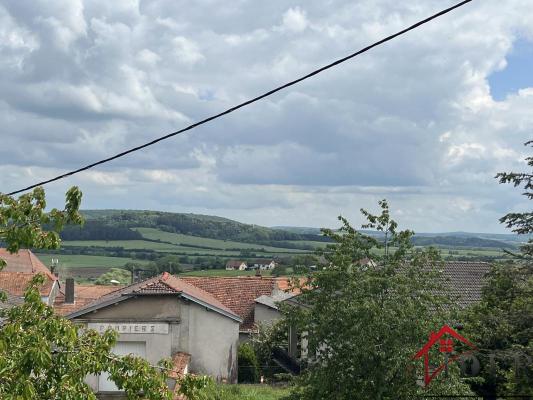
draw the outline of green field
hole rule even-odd
[[[209,269],[207,270],[194,270],[185,272],[179,275],[190,276],[196,276],[200,277],[207,276],[231,277],[244,276],[254,276],[256,271],[248,271],[250,270],[242,271],[235,270],[215,269]],[[271,276],[271,271],[261,271],[261,276]]]
[[[289,253],[305,253],[305,250],[281,248],[262,245],[260,244],[247,243],[206,238],[189,235],[166,232],[153,228],[134,228],[132,229],[140,233],[145,238],[153,240],[159,240],[182,246],[196,246],[209,247],[215,249],[227,250],[230,249],[248,249],[261,250],[264,252],[280,253],[278,252]],[[298,244],[302,242],[294,242]]]
[[[47,254],[36,254],[39,259],[48,267],[51,263],[51,259],[55,258],[59,260],[59,266],[67,268],[79,268],[102,267],[121,267],[129,262],[143,263],[147,263],[147,261],[140,260],[136,260],[129,258],[100,256],[80,255]]]

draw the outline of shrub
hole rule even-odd
[[[250,343],[244,343],[239,346],[238,351],[238,381],[241,383],[255,383],[259,381],[259,367],[256,355],[254,350]]]

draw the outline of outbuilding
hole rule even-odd
[[[179,367],[194,373],[210,375],[219,381],[234,383],[237,377],[237,350],[241,318],[209,293],[167,273],[163,274],[110,292],[66,315],[71,320],[100,332],[111,328],[120,334],[113,353],[121,355],[130,354],[141,356],[154,365],[163,358],[175,360],[181,364],[186,360],[186,364]],[[95,392],[118,392],[117,386],[105,375],[88,377],[88,382]]]

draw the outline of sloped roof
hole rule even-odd
[[[131,285],[116,290],[104,295],[92,302],[68,315],[70,319],[84,314],[88,312],[102,308],[134,296],[145,295],[161,295],[176,294],[191,301],[209,308],[221,314],[238,321],[241,322],[240,317],[211,294],[165,272],[165,273]]]
[[[26,289],[36,274],[35,273],[17,272],[8,272],[0,271],[0,290],[3,290],[13,296],[22,298]],[[50,279],[45,279],[44,284],[39,288],[40,296],[49,296],[55,282]]]
[[[467,306],[481,300],[482,292],[482,288],[485,282],[485,275],[490,271],[491,265],[485,262],[455,261],[449,261],[444,263],[442,269],[443,275],[448,281],[446,284],[451,294],[458,297],[458,301],[461,306]]]
[[[75,292],[74,290],[75,299],[74,303],[65,303],[65,296],[62,290],[56,297],[54,303],[54,308],[57,313],[61,315],[66,315],[78,310],[97,299],[105,295],[122,288],[123,286],[92,285],[91,285],[75,285]]]
[[[19,272],[36,274],[37,273],[42,273],[47,277],[53,281],[57,280],[57,277],[51,273],[49,269],[28,249],[21,249],[16,253],[10,253],[4,248],[0,248],[0,259],[3,259],[7,265],[2,270],[2,272]]]
[[[443,285],[452,296],[457,298],[457,302],[459,306],[466,307],[481,300],[482,294],[482,289],[486,281],[486,276],[491,268],[491,264],[484,262],[458,261],[447,261],[442,263],[439,269],[442,273]],[[300,302],[297,295],[283,301],[299,305],[305,305]]]
[[[263,295],[254,300],[256,303],[261,304],[273,309],[278,309],[278,305],[277,303],[288,299],[295,296],[294,294],[286,292],[281,291],[277,291],[270,296]]]
[[[226,267],[239,267],[243,264],[248,264],[244,261],[232,260],[230,260],[226,262]]]
[[[182,276],[180,279],[211,294],[223,303],[227,307],[242,318],[243,321],[240,328],[243,331],[248,331],[254,328],[254,317],[255,299],[263,295],[271,296],[276,287],[276,278],[268,277],[253,277],[249,276],[241,277],[196,277]]]

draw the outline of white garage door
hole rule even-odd
[[[117,355],[126,355],[130,354],[138,356],[146,359],[146,342],[118,342],[113,349],[112,352]],[[109,373],[102,373],[99,378],[99,392],[117,391],[119,390],[112,380],[109,379]]]

